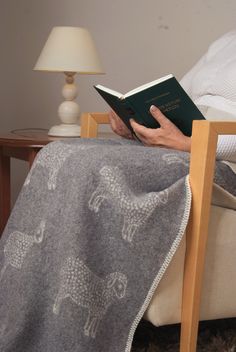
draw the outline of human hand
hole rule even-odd
[[[113,131],[114,132],[120,136],[129,139],[133,139],[133,136],[131,132],[128,128],[115,112],[112,110],[110,110],[109,113],[109,119],[111,128]]]
[[[147,128],[137,123],[133,120],[130,120],[131,125],[135,133],[142,143],[147,146],[155,146],[168,148],[190,152],[191,146],[191,138],[186,136],[166,117],[162,113],[158,108],[152,105],[150,111],[152,115],[160,125],[160,128],[153,129],[151,128]]]

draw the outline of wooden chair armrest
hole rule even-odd
[[[108,113],[102,113],[96,112],[94,113],[83,113],[81,116],[81,137],[84,138],[96,138],[98,134],[98,128],[99,124],[108,124],[109,120]]]

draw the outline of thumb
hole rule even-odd
[[[166,118],[164,114],[154,105],[153,104],[150,108],[150,112],[155,119],[160,125],[161,126],[166,125],[164,124],[169,122],[168,118]]]

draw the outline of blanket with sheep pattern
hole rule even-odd
[[[5,352],[127,352],[131,350],[132,338],[136,327],[149,303],[153,293],[166,269],[180,242],[187,223],[191,200],[191,195],[188,180],[188,169],[189,157],[187,153],[155,148],[145,148],[137,142],[121,140],[70,139],[51,143],[39,153],[27,177],[13,210],[0,243],[0,351]],[[233,178],[226,164],[217,168],[219,182],[227,184],[225,174]],[[228,184],[234,184],[230,179]]]

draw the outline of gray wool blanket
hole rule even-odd
[[[0,352],[130,352],[134,332],[151,299],[152,295],[179,245],[187,224],[191,200],[191,195],[188,179],[189,155],[185,153],[163,149],[142,147],[139,143],[124,140],[68,139],[69,140],[51,143],[41,150],[28,175],[13,210],[0,242]],[[215,181],[232,193],[232,185],[235,185],[235,176],[228,166],[218,162]]]

